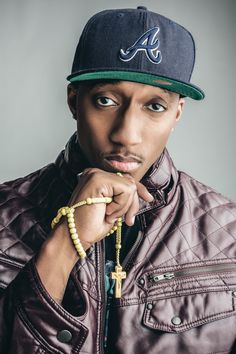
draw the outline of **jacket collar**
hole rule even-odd
[[[147,188],[154,198],[153,203],[147,203],[140,199],[140,209],[138,214],[141,214],[149,210],[162,207],[169,203],[175,191],[178,179],[178,173],[166,148],[163,152],[160,157],[151,167],[142,179],[141,181]],[[77,133],[74,133],[68,142],[65,148],[59,155],[56,161],[56,165],[59,169],[59,172],[62,179],[71,193],[74,190],[77,183],[77,175],[86,168],[90,167],[89,163],[82,152],[78,140]]]

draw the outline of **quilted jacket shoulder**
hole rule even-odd
[[[183,192],[183,203],[188,202],[190,207],[192,205],[197,205],[205,213],[214,212],[219,214],[215,217],[218,219],[222,219],[223,215],[218,212],[223,209],[227,210],[232,213],[231,217],[232,221],[236,222],[236,203],[231,200],[223,195],[212,188],[190,176],[184,172],[180,172],[179,175],[180,176],[179,181],[179,185]]]
[[[68,197],[68,192],[59,177],[55,164],[50,164],[45,167],[22,178],[7,182],[0,185],[0,276],[1,280],[0,285],[3,289],[13,280],[19,271],[33,256],[38,250],[50,231],[50,223],[57,209],[57,205],[61,205]]]
[[[227,198],[210,187],[200,182],[183,172],[180,172],[178,188],[180,189],[180,202],[178,207],[179,213],[184,212],[184,220],[182,224],[180,220],[178,221],[180,226],[181,231],[193,245],[195,240],[188,235],[198,234],[196,249],[197,250],[195,254],[204,259],[204,255],[208,258],[236,259],[236,203]]]

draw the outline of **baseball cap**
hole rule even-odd
[[[190,82],[195,60],[195,45],[194,40],[190,32],[182,26],[171,20],[157,13],[150,11],[145,6],[140,6],[135,9],[115,9],[102,11],[96,14],[87,22],[82,33],[76,50],[71,73],[67,78],[71,83],[90,80],[126,80],[146,84],[163,88],[181,95],[190,97],[196,100],[200,100],[205,97],[204,92],[198,87]]]

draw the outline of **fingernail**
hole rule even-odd
[[[150,192],[149,195],[151,199],[152,202],[154,199],[154,198]]]

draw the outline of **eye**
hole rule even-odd
[[[153,104],[150,104],[146,107],[149,107],[147,108],[154,112],[162,112],[166,110],[166,108],[160,104],[156,103],[151,103]]]
[[[105,96],[100,96],[102,97],[97,97],[96,99],[96,103],[101,106],[106,107],[112,106],[116,106],[116,104],[112,99]]]

